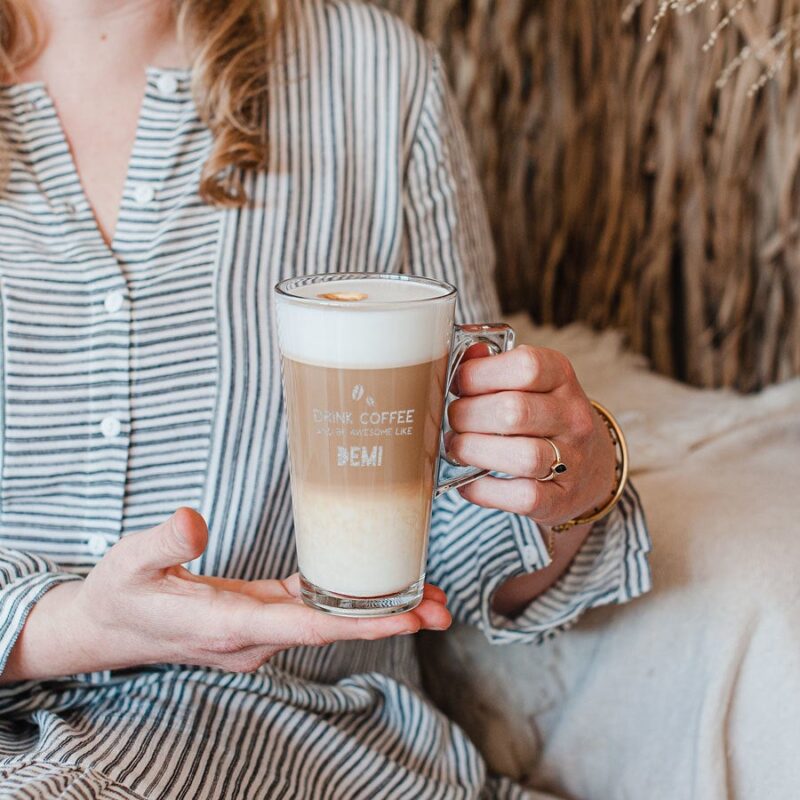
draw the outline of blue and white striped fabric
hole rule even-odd
[[[304,3],[291,47],[280,44],[271,94],[269,171],[246,179],[252,206],[242,211],[206,207],[198,196],[199,175],[212,140],[194,110],[187,71],[150,69],[115,240],[105,245],[82,190],[53,104],[42,85],[5,86],[0,91],[0,125],[15,154],[10,183],[0,202],[0,429],[0,668],[36,600],[58,581],[79,580],[120,536],[155,525],[181,504],[197,507],[210,523],[209,548],[193,567],[201,573],[249,579],[288,575],[296,569],[279,367],[270,297],[272,284],[287,276],[325,271],[412,271],[451,281],[460,288],[460,318],[483,321],[497,316],[488,228],[463,134],[436,54],[393,17],[357,2]],[[0,690],[0,798],[415,798],[538,797],[491,775],[468,738],[423,698],[411,640],[402,638],[286,651],[253,675],[232,675],[208,669],[167,666],[8,686]],[[629,600],[649,588],[647,531],[637,497],[631,488],[614,514],[595,530],[563,580],[513,621],[490,611],[490,594],[502,581],[547,564],[546,548],[533,522],[469,505],[454,492],[435,507],[428,577],[447,591],[456,618],[481,627],[492,642],[539,641],[592,606]]]

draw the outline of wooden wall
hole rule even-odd
[[[628,22],[622,19],[627,0],[380,0],[434,41],[444,54],[479,163],[498,247],[500,291],[507,310],[529,309],[537,321],[560,324],[576,319],[625,330],[633,347],[649,356],[657,369],[703,387],[725,385],[750,390],[800,373],[800,251],[798,247],[798,165],[800,161],[800,86],[794,76],[798,50],[800,0],[746,0],[709,53],[702,50],[709,33],[735,0],[703,3],[692,15],[667,15],[652,42],[645,42],[659,2],[643,0]],[[763,52],[743,65],[721,90],[715,85],[725,66],[745,45]],[[747,89],[783,52],[786,62],[761,92],[751,98]],[[768,40],[786,19],[788,36],[769,45]]]

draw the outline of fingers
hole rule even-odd
[[[399,635],[415,633],[424,628],[443,630],[450,626],[451,620],[450,614],[442,603],[429,599],[423,599],[422,603],[412,611],[385,617],[367,618],[352,618],[323,613],[302,604],[263,605],[259,612],[253,614],[250,631],[251,638],[283,648],[294,647],[301,645],[319,646],[345,640],[374,640]]]
[[[447,454],[462,464],[525,478],[542,478],[548,475],[554,459],[554,449],[543,439],[520,436],[516,437],[469,433],[450,435],[447,440]]]
[[[563,403],[555,395],[530,393],[519,391],[503,391],[497,393],[459,399],[452,402],[448,411],[449,422],[453,429],[459,433],[471,432],[476,433],[508,435],[543,436],[555,436],[560,432]]]
[[[219,589],[238,592],[265,603],[287,602],[302,603],[299,574],[296,573],[283,580],[270,579],[258,580],[243,580],[216,578],[210,578]]]
[[[192,582],[204,584],[217,590],[246,596],[264,603],[285,602],[299,602],[299,588],[296,595],[289,592],[286,585],[287,581],[282,581],[270,579],[264,580],[251,580],[224,578],[213,576],[195,575],[187,571],[181,576]]]
[[[283,599],[289,601],[293,600],[298,603],[302,603],[299,573],[295,573],[287,578],[279,581],[266,581],[242,582],[254,588],[248,593],[255,597],[260,597],[267,601],[274,601],[279,590],[283,595]],[[439,607],[446,608],[446,595],[444,591],[431,584],[425,584],[423,591],[423,602],[410,613],[420,616],[421,627],[430,627],[434,624],[439,625],[442,621]],[[447,615],[447,625],[449,625],[449,615]],[[273,588],[277,584],[280,590]],[[263,585],[263,589],[258,585]]]
[[[465,361],[476,358],[481,358],[494,355],[496,353],[488,343],[478,342],[469,346],[462,358],[462,363]]]
[[[257,614],[252,615],[246,632],[226,632],[211,650],[215,653],[214,660],[221,668],[241,672],[252,672],[279,651],[298,646],[322,646],[345,640],[374,640],[415,633],[422,629],[445,630],[451,623],[450,613],[438,600],[424,598],[421,604],[411,612],[380,618],[349,618],[325,614],[299,603],[293,604],[263,605]],[[433,596],[443,595],[442,591],[431,587]]]
[[[423,629],[445,630],[451,623],[450,613],[442,603],[432,599],[423,599],[419,606],[412,611],[387,617],[375,618],[348,618],[323,615],[321,620],[316,620],[319,624],[318,631],[322,644],[341,639],[377,639],[397,635],[415,633]],[[316,615],[318,612],[310,612]]]
[[[193,582],[205,584],[221,591],[232,592],[242,594],[265,603],[302,603],[299,573],[295,573],[284,580],[245,580],[195,575],[187,571],[183,577]],[[431,601],[442,606],[446,605],[446,595],[441,589],[431,584],[426,584],[423,591],[423,599]]]
[[[301,585],[299,573],[295,573],[284,579],[280,580],[280,584],[285,592],[292,597],[299,599],[301,596]]]
[[[452,619],[445,605],[446,595],[441,589],[429,584],[425,584],[422,603],[411,611],[384,617],[366,618],[353,618],[324,613],[305,605],[300,598],[299,575],[295,574],[282,581],[270,581],[252,582],[258,584],[280,584],[286,595],[282,602],[268,601],[259,608],[253,609],[252,619],[247,623],[252,644],[273,644],[279,647],[291,647],[301,645],[322,645],[342,640],[364,639],[369,640],[414,633],[422,629],[444,630],[450,626]]]
[[[295,573],[281,580],[272,580],[250,581],[221,578],[202,578],[202,580],[211,582],[219,588],[242,592],[265,602],[286,601],[296,601],[301,602],[301,587],[299,573]],[[432,600],[441,604],[446,604],[446,595],[441,589],[431,584],[425,584],[423,592],[423,598]]]
[[[415,632],[424,628],[442,630],[450,626],[451,618],[445,606],[446,596],[440,588],[428,584],[424,587],[423,599],[418,607],[409,612],[378,618],[350,618],[327,614],[305,605],[301,599],[299,574],[295,574],[283,580],[245,581],[195,575],[194,580],[224,592],[218,598],[220,640],[224,642],[223,649],[235,651],[253,647],[272,646],[280,649],[302,645],[321,645],[344,639],[374,639]]]
[[[553,520],[564,490],[554,482],[542,483],[524,478],[504,479],[485,477],[459,489],[460,494],[467,500],[480,506],[499,509],[529,517],[540,522],[548,522]]]
[[[155,571],[167,569],[195,559],[203,552],[207,544],[208,532],[205,521],[199,513],[189,508],[180,508],[170,518],[160,525],[147,531],[124,537],[117,546],[124,555],[128,564],[138,571]]]
[[[423,598],[432,600],[445,605],[447,600],[445,592],[438,587],[431,584],[425,584],[423,592]]]
[[[557,351],[545,348],[522,345],[510,351],[487,358],[471,358],[463,362],[458,371],[457,394],[463,397],[480,395],[501,391],[549,392],[574,379],[574,372],[568,359]]]

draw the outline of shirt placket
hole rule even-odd
[[[137,451],[137,431],[133,430],[137,415],[142,413],[141,393],[146,393],[146,387],[136,384],[143,376],[141,364],[149,349],[146,327],[147,302],[142,295],[143,289],[160,279],[157,254],[162,243],[160,237],[164,215],[171,212],[164,195],[175,161],[171,148],[176,148],[176,132],[183,115],[192,107],[188,77],[179,78],[171,72],[149,68],[147,74],[147,84],[142,104],[137,133],[132,151],[121,202],[113,244],[114,255],[119,266],[122,283],[106,300],[125,321],[128,331],[127,369],[130,390],[125,411],[120,405],[119,414],[127,413],[126,419],[120,418],[121,435],[128,433],[127,473],[122,483],[123,495],[120,499],[120,522],[122,531],[138,526],[125,518],[127,503],[125,495]],[[113,421],[116,410],[111,408],[108,419]],[[109,420],[109,427],[117,428],[115,422]]]
[[[100,557],[121,535],[126,479],[130,445],[130,368],[131,308],[128,286],[119,264],[113,259],[104,260],[107,265],[92,283],[93,334],[90,355],[92,382],[90,401],[90,418],[93,429],[90,456],[96,472],[107,476],[107,497],[109,502],[105,509],[110,527],[110,534],[96,533],[89,536],[87,546],[91,556]]]
[[[159,249],[159,238],[164,215],[169,212],[163,195],[174,161],[177,128],[184,115],[192,108],[188,77],[179,70],[180,77],[172,72],[150,68],[147,72],[147,84],[142,103],[137,133],[134,143],[122,196],[113,245],[114,254],[123,283],[106,299],[127,326],[127,372],[129,389],[124,410],[120,404],[120,435],[124,437],[128,451],[120,501],[120,524],[122,533],[133,524],[125,519],[128,483],[137,450],[135,425],[137,410],[141,405],[137,392],[146,391],[136,383],[141,377],[141,361],[148,348],[143,319],[142,299],[137,297],[137,291],[159,278],[158,270],[154,263]],[[111,409],[106,423],[110,432],[116,431],[115,409]]]

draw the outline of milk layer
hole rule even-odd
[[[399,592],[419,580],[423,573],[430,517],[430,501],[426,499],[427,508],[421,510],[419,488],[414,486],[406,493],[400,487],[363,493],[356,499],[351,493],[346,496],[306,486],[295,494],[295,521],[300,572],[308,581],[325,590],[358,597],[374,597]]]

